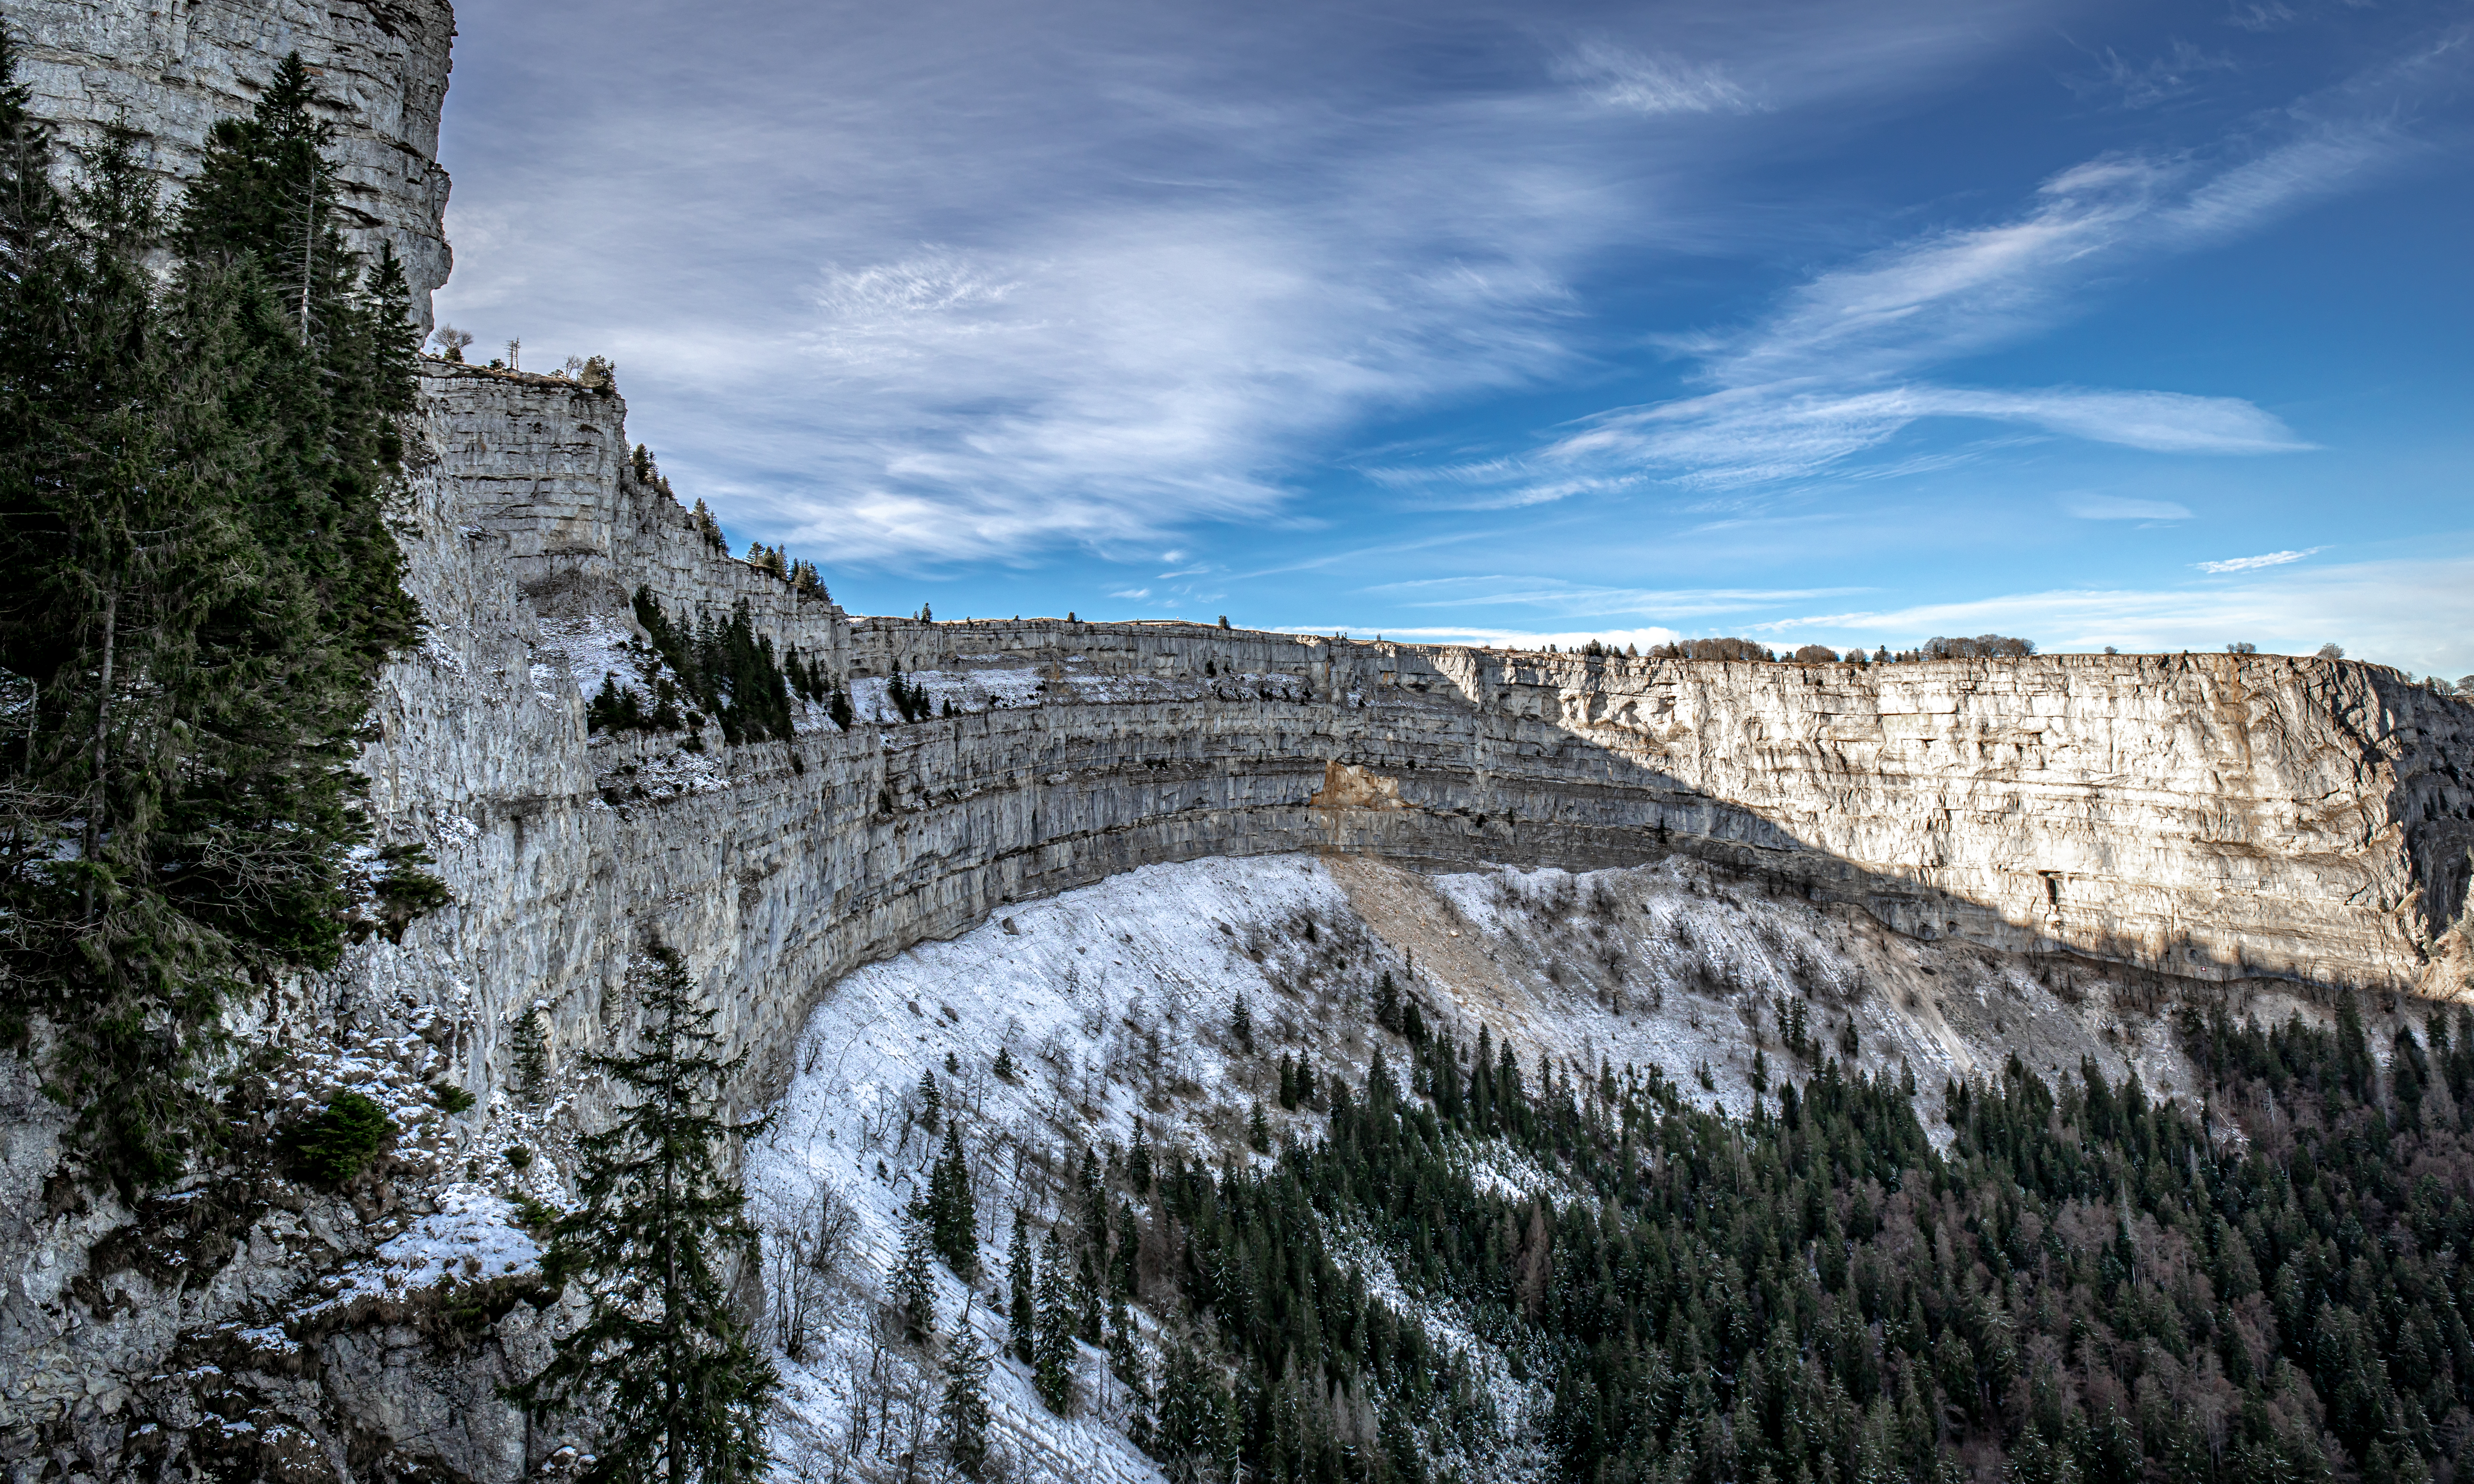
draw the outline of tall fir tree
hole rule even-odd
[[[1016,1209],[1007,1257],[1008,1304],[1007,1311],[1009,1349],[1016,1358],[1027,1365],[1034,1362],[1037,1327],[1036,1310],[1036,1274],[1025,1213]]]
[[[602,1439],[585,1478],[609,1481],[727,1484],[760,1477],[768,1463],[762,1424],[778,1377],[753,1345],[731,1289],[758,1258],[758,1233],[745,1216],[743,1191],[724,1171],[724,1151],[761,1125],[724,1119],[720,1100],[744,1057],[722,1058],[714,1018],[681,955],[655,938],[639,979],[637,1047],[630,1056],[594,1056],[592,1063],[628,1097],[612,1127],[583,1139],[579,1205],[552,1227],[544,1269],[556,1280],[582,1283],[590,1308],[578,1329],[555,1342],[549,1364],[509,1395],[536,1418],[577,1410],[592,1417]]]
[[[977,1337],[966,1308],[942,1363],[944,1382],[937,1409],[938,1440],[948,1461],[962,1477],[976,1481],[986,1477],[989,1457],[987,1431],[991,1413],[984,1390],[990,1363]]]
[[[69,197],[50,184],[52,145],[14,81],[14,44],[0,39],[0,681],[24,706],[0,753],[0,1036],[48,1042],[48,1089],[78,1112],[76,1141],[91,1172],[135,1187],[167,1179],[215,1125],[202,1073],[215,1047],[222,1002],[245,981],[332,964],[355,928],[356,887],[351,854],[370,834],[352,760],[377,667],[420,632],[386,512],[397,492],[418,339],[400,265],[365,262],[345,244],[335,218],[329,128],[299,59],[285,58],[251,116],[214,125],[200,173],[177,213],[166,214],[125,130],[109,131]]]
[[[1034,1389],[1051,1411],[1063,1415],[1070,1405],[1079,1315],[1062,1245],[1053,1230],[1042,1246],[1037,1281],[1036,1321],[1032,1361]]]
[[[1151,1193],[1153,1177],[1153,1162],[1145,1121],[1139,1114],[1135,1119],[1126,1167],[1128,1185],[1137,1196],[1147,1196]]]
[[[943,1149],[932,1171],[929,1203],[930,1236],[935,1251],[965,1282],[975,1280],[980,1273],[976,1209],[958,1119],[947,1119]]]
[[[936,1329],[935,1286],[933,1266],[934,1247],[931,1210],[923,1198],[906,1207],[901,1220],[902,1245],[891,1285],[890,1301],[904,1327],[906,1338],[912,1344],[924,1344]]]

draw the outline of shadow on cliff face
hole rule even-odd
[[[2309,924],[2294,924],[2302,951],[2265,950],[2242,924],[2183,918],[2169,931],[2120,922],[2102,902],[2109,889],[2137,891],[2148,883],[2095,880],[2059,869],[2011,872],[2018,884],[2008,900],[1987,900],[1934,884],[1930,867],[1888,868],[1849,859],[1807,840],[1748,805],[1713,796],[1563,725],[1514,717],[1514,733],[1464,767],[1439,759],[1327,763],[1310,810],[1322,849],[1441,871],[1484,863],[1581,870],[1651,864],[1677,854],[1715,864],[1820,902],[1847,903],[1913,939],[1960,938],[2003,951],[2127,968],[2160,1005],[2210,984],[2208,998],[2246,980],[2278,983],[2319,997],[2352,987],[2386,993],[2454,991],[2432,973],[2431,953],[2464,908],[2474,827],[2462,760],[2474,755],[2474,706],[2445,700],[2388,670],[2350,664],[2331,671],[2329,707],[2361,750],[2357,775],[2385,772],[2391,779],[2385,823],[2365,822],[2354,859],[2300,863],[2305,878],[2349,877],[2354,893],[2328,904],[2357,915],[2365,884],[2376,891],[2386,919],[2378,944],[2309,943]],[[2360,864],[2385,848],[2387,870]],[[1473,704],[1483,732],[1488,709]]]
[[[2474,697],[2443,701],[2395,671],[2362,665],[2361,676],[2390,725],[2375,728],[2348,715],[2364,751],[2365,765],[2377,761],[2385,749],[2395,778],[2389,799],[2389,815],[2404,831],[2402,853],[2411,871],[2412,909],[2420,916],[2430,939],[2456,928],[2461,953],[2474,946]],[[2389,740],[2401,731],[2425,744],[2407,752]],[[2474,981],[2461,987],[2474,993]]]

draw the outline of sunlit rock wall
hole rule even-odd
[[[19,0],[0,14],[21,45],[20,81],[30,88],[36,112],[57,123],[69,169],[105,125],[122,118],[147,136],[146,161],[168,183],[194,176],[207,129],[217,118],[247,115],[283,55],[297,50],[312,70],[336,130],[338,200],[353,245],[374,254],[383,240],[403,259],[420,323],[429,325],[429,293],[447,281],[452,259],[441,226],[450,182],[435,157],[454,25],[449,0]]]
[[[510,1017],[546,1000],[561,1056],[603,1040],[631,952],[656,928],[691,954],[762,1066],[824,984],[857,963],[964,927],[1005,905],[1147,862],[1309,849],[1372,853],[1426,869],[1498,861],[1594,867],[1692,852],[1793,883],[1812,897],[1859,904],[1904,932],[2117,961],[2199,980],[2263,976],[2387,990],[2445,989],[2428,961],[2462,908],[2473,826],[2474,708],[2372,666],[2261,656],[2054,657],[1878,667],[1660,662],[1370,644],[1181,625],[855,619],[703,544],[677,505],[626,473],[621,402],[550,379],[431,366],[424,401],[431,452],[409,552],[434,629],[428,652],[390,671],[366,760],[391,828],[434,850],[458,902],[393,945],[375,943],[313,1014],[384,1018],[462,994],[456,1050],[476,1088],[502,1080]],[[583,700],[641,586],[674,611],[718,618],[744,602],[758,629],[863,686],[895,667],[963,697],[967,713],[912,724],[814,725],[795,741],[682,754],[671,735],[586,736]],[[974,676],[1013,703],[980,709]]]

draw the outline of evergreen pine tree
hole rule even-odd
[[[993,1065],[993,1073],[1000,1079],[1008,1082],[1015,1080],[1017,1074],[1016,1067],[1008,1047],[1001,1045]]]
[[[1127,1160],[1128,1184],[1137,1195],[1148,1196],[1152,1188],[1153,1178],[1152,1160],[1144,1119],[1138,1115],[1134,1121],[1133,1134]]]
[[[1128,1416],[1127,1435],[1139,1448],[1147,1446],[1151,1399],[1149,1379],[1130,1312],[1121,1297],[1109,1308],[1106,1347],[1111,1373],[1126,1389]]]
[[[933,1070],[924,1071],[917,1088],[917,1096],[921,1106],[920,1124],[928,1132],[934,1135],[938,1129],[942,1105],[941,1092]]]
[[[1235,995],[1230,1023],[1230,1033],[1242,1051],[1251,1053],[1254,1048],[1254,1043],[1250,1012],[1242,992]]]
[[[400,265],[366,265],[344,245],[333,215],[333,174],[304,67],[287,57],[250,118],[217,123],[182,212],[167,221],[128,130],[108,130],[72,199],[50,184],[51,143],[14,80],[14,44],[0,39],[0,669],[26,683],[22,718],[0,742],[0,1035],[22,1036],[37,1018],[54,1030],[47,1090],[77,1112],[76,1142],[91,1172],[138,1186],[168,1178],[215,1125],[198,1062],[217,1041],[222,1001],[245,981],[332,965],[358,922],[351,853],[370,833],[351,758],[377,668],[420,629],[385,510],[397,491],[417,345]]]
[[[1229,1476],[1225,1472],[1229,1444],[1227,1433],[1232,1411],[1225,1389],[1192,1345],[1180,1340],[1169,1345],[1158,1384],[1152,1453],[1174,1484],[1199,1484],[1205,1480]]]
[[[1268,1153],[1271,1146],[1271,1132],[1262,1105],[1257,1102],[1252,1105],[1248,1121],[1248,1142],[1249,1147],[1259,1153]]]
[[[751,1343],[731,1290],[735,1273],[757,1261],[758,1233],[745,1217],[743,1192],[723,1171],[720,1149],[757,1127],[724,1120],[718,1102],[744,1058],[720,1059],[713,1018],[680,955],[656,940],[648,946],[649,969],[640,980],[638,1049],[630,1056],[595,1056],[594,1065],[630,1097],[610,1128],[583,1139],[578,1207],[552,1227],[544,1269],[558,1280],[581,1282],[591,1304],[581,1327],[553,1344],[549,1364],[508,1395],[536,1417],[572,1409],[591,1413],[602,1439],[587,1479],[734,1482],[761,1477],[767,1461],[762,1421],[778,1379]]]
[[[1051,1411],[1063,1415],[1070,1405],[1078,1314],[1068,1277],[1068,1266],[1061,1244],[1052,1230],[1042,1246],[1037,1279],[1036,1322],[1032,1360],[1034,1389]]]
[[[1016,1209],[1007,1260],[1008,1301],[1007,1314],[1009,1348],[1016,1358],[1028,1365],[1034,1361],[1037,1326],[1035,1302],[1036,1274],[1024,1213]]]
[[[949,1462],[965,1479],[978,1480],[984,1477],[988,1459],[987,1426],[991,1418],[984,1386],[991,1364],[978,1340],[967,1307],[943,1362],[944,1384],[937,1410],[937,1439]]]
[[[965,1282],[979,1276],[976,1212],[958,1120],[948,1120],[943,1150],[932,1174],[930,1203],[931,1236],[936,1251]]]
[[[537,1001],[516,1021],[513,1031],[511,1080],[519,1094],[527,1102],[538,1103],[546,1089],[548,1077],[547,1018],[542,1003]]]
[[[934,1281],[932,1267],[934,1245],[929,1209],[925,1201],[914,1201],[905,1209],[902,1219],[902,1249],[891,1285],[890,1301],[903,1322],[906,1339],[914,1344],[924,1344],[936,1328]]]

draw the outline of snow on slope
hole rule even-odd
[[[932,1071],[970,1152],[987,1271],[973,1319],[991,1353],[1002,1348],[1002,1309],[990,1302],[1013,1209],[1051,1214],[1085,1142],[1126,1148],[1138,1113],[1148,1118],[1153,1144],[1210,1158],[1242,1146],[1244,1119],[1264,1091],[1263,1056],[1277,1044],[1324,1044],[1335,1058],[1366,1047],[1364,1032],[1307,1012],[1366,1011],[1374,977],[1391,960],[1357,931],[1345,895],[1321,866],[1297,856],[1148,867],[1015,912],[949,942],[925,945],[843,977],[813,1015],[797,1045],[795,1072],[767,1141],[748,1154],[748,1184],[760,1216],[800,1210],[821,1182],[858,1209],[852,1285],[824,1339],[786,1370],[785,1406],[774,1441],[793,1465],[829,1476],[851,1438],[853,1405],[868,1368],[907,1365],[873,1343],[870,1319],[900,1253],[899,1210],[921,1191],[935,1144],[916,1121],[921,1075]],[[1157,1471],[1114,1429],[1084,1414],[1070,1421],[1048,1415],[1030,1388],[1027,1367],[1000,1358],[988,1383],[997,1439],[1031,1479],[1152,1479]],[[1084,1348],[1080,1386],[1103,1418],[1114,1400],[1102,1355]],[[1262,1055],[1239,1055],[1227,1031],[1237,996],[1247,997]],[[950,1326],[964,1307],[963,1287],[941,1269],[940,1317]],[[1311,962],[1285,931],[1319,923]],[[1010,1083],[991,1071],[1001,1046],[1019,1069]],[[1311,1001],[1276,987],[1293,981],[1317,986]]]
[[[931,1428],[937,1376],[876,1337],[875,1316],[899,1252],[899,1210],[922,1191],[936,1141],[919,1125],[921,1074],[933,1072],[971,1155],[985,1274],[975,1296],[941,1268],[940,1320],[950,1328],[966,1309],[992,1355],[1004,1339],[996,1285],[1012,1211],[1050,1218],[1085,1144],[1122,1151],[1141,1115],[1157,1148],[1243,1161],[1245,1117],[1260,1102],[1281,1138],[1310,1135],[1319,1117],[1279,1113],[1273,1092],[1283,1053],[1360,1084],[1378,1050],[1398,1065],[1406,1048],[1373,1023],[1375,984],[1386,970],[1417,995],[1426,1020],[1469,1046],[1482,1025],[1514,1046],[1533,1088],[1541,1065],[1578,1081],[1605,1066],[1657,1068],[1689,1094],[1748,1113],[1757,1050],[1772,1083],[1808,1073],[1785,1047],[1780,1009],[1800,1002],[1810,1037],[1877,1074],[1914,1073],[1929,1129],[1944,1078],[1986,1074],[2014,1051],[2048,1076],[2090,1058],[2117,1077],[2135,1065],[2150,1087],[2169,1093],[2187,1073],[2161,1019],[2124,1012],[2122,990],[2093,965],[2064,968],[1895,935],[1872,920],[1686,860],[1582,874],[1500,870],[1429,878],[1365,859],[1288,856],[1147,866],[845,975],[810,1017],[769,1137],[748,1155],[748,1185],[761,1221],[811,1220],[820,1187],[851,1203],[858,1224],[846,1284],[804,1357],[790,1362],[773,1439],[792,1477],[869,1477],[870,1451],[851,1446],[861,1396],[873,1397],[872,1431],[910,1412],[910,1434]],[[999,1357],[989,1386],[999,1447],[1026,1479],[1149,1479],[1156,1471],[1115,1428],[1123,1405],[1099,1352],[1084,1349],[1077,1417],[1056,1419],[1032,1396],[1026,1368]],[[1509,1436],[1488,1477],[1529,1472],[1542,1394],[1509,1378],[1493,1356],[1472,1353]],[[1556,1188],[1557,1174],[1491,1145],[1470,1151],[1476,1178],[1508,1193]],[[1444,1338],[1466,1328],[1411,1298],[1363,1251],[1373,1284]],[[1254,1051],[1235,1045],[1229,1020],[1241,994],[1252,1014]],[[1001,1047],[1017,1069],[1010,1082],[993,1075]]]

